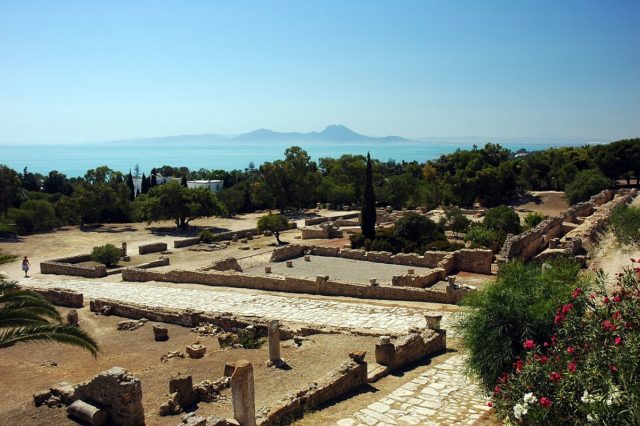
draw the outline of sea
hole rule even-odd
[[[54,169],[70,177],[84,176],[87,170],[105,165],[115,170],[127,173],[139,164],[141,172],[148,173],[152,168],[167,165],[175,167],[185,166],[192,170],[206,169],[245,170],[251,162],[258,168],[260,164],[284,158],[284,153],[287,148],[293,145],[301,146],[316,161],[324,157],[336,158],[344,154],[365,155],[370,151],[371,157],[379,160],[412,161],[424,162],[461,149],[472,149],[474,143],[468,142],[436,141],[360,142],[309,142],[298,144],[290,141],[242,142],[228,140],[206,143],[200,142],[173,144],[168,142],[148,143],[124,142],[110,143],[20,145],[0,145],[0,163],[22,172],[25,167],[31,172],[47,174]],[[582,145],[581,143],[530,143],[518,141],[501,143],[501,145],[514,151],[524,148],[529,151],[541,150],[551,147],[561,146]]]

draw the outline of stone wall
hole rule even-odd
[[[307,247],[296,244],[290,244],[278,248],[273,251],[270,260],[272,262],[279,262],[287,260],[294,258],[301,257],[306,249]]]
[[[454,252],[454,269],[456,270],[489,275],[491,274],[491,268],[493,257],[493,253],[491,250],[471,249],[462,249]]]
[[[71,290],[56,288],[49,288],[45,289],[31,289],[42,296],[51,303],[56,305],[74,308],[81,308],[83,305],[83,294]]]
[[[318,277],[314,280],[292,277],[251,275],[243,273],[229,272],[202,272],[178,270],[169,271],[164,273],[131,268],[123,270],[122,277],[124,281],[137,282],[157,281],[162,282],[185,283],[191,283],[214,286],[248,288],[261,290],[351,297],[377,299],[417,301],[454,304],[458,302],[469,291],[464,289],[448,291],[407,287],[381,286],[373,286],[362,283],[354,283],[326,280],[322,277]]]
[[[353,360],[348,360],[337,369],[330,372],[319,380],[269,405],[258,410],[257,423],[263,426],[273,426],[285,424],[288,419],[302,417],[305,411],[313,410],[332,400],[339,398],[359,388],[367,383],[367,366],[366,362],[359,363]]]
[[[441,268],[436,268],[426,274],[417,275],[413,274],[407,274],[392,277],[392,286],[414,287],[419,288],[425,288],[430,286],[446,277],[446,271]]]
[[[566,234],[571,235],[573,230],[584,227],[580,224],[591,216],[606,217],[603,223],[608,219],[611,209],[606,207],[610,204],[616,205],[623,200],[630,200],[629,191],[618,191],[616,197],[616,192],[611,190],[605,190],[591,197],[589,201],[574,205],[561,215],[543,220],[540,224],[533,228],[520,234],[511,236],[507,238],[501,250],[501,257],[506,260],[517,258],[530,260],[547,248],[551,239],[561,237]]]
[[[311,226],[330,221],[337,221],[350,219],[359,218],[360,214],[358,213],[349,213],[340,216],[336,218],[332,217],[317,217],[305,219],[304,226]],[[347,226],[352,226],[350,225],[344,225]]]
[[[167,257],[160,257],[159,259],[137,265],[134,267],[141,269],[147,269],[164,266],[168,266],[170,263],[170,259]]]
[[[76,386],[75,393],[75,399],[85,401],[104,408],[109,416],[109,424],[125,426],[140,426],[145,424],[144,411],[142,403],[142,389],[140,380],[128,373],[124,368],[114,367],[109,370],[102,372],[89,381]]]
[[[301,239],[328,239],[330,235],[330,228],[324,227],[326,228],[316,227],[305,227],[301,229]]]
[[[62,275],[79,276],[87,278],[98,278],[107,276],[106,265],[95,265],[93,266],[77,265],[69,263],[64,263],[56,261],[46,261],[40,263],[40,270],[42,274],[51,274]]]
[[[174,248],[180,248],[199,244],[200,242],[200,237],[194,237],[190,238],[182,239],[178,240],[174,240],[173,245]]]
[[[399,337],[394,344],[395,348],[395,352],[387,368],[387,373],[397,370],[426,357],[446,350],[446,331],[437,332],[430,330],[426,330],[420,333],[411,333]]]
[[[203,271],[210,270],[220,271],[224,271],[233,270],[238,272],[242,272],[242,269],[238,262],[236,258],[230,257],[217,261],[208,267],[202,268]]]
[[[153,243],[139,246],[139,254],[142,255],[150,253],[166,251],[167,249],[167,244],[165,243],[160,242],[156,243]]]

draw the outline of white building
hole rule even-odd
[[[220,191],[223,188],[224,182],[223,180],[191,180],[187,182],[187,188],[199,188],[204,187],[215,193]],[[158,173],[156,175],[156,183],[159,185],[175,180],[176,181],[181,182],[181,178],[171,177],[165,177]],[[142,187],[142,177],[133,177],[133,182],[136,194],[141,193]]]
[[[215,193],[220,191],[223,187],[224,180],[191,180],[187,182],[188,188],[206,188]]]

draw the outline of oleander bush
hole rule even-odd
[[[610,226],[620,247],[636,248],[640,246],[640,207],[627,205],[622,205],[615,208],[610,219]]]
[[[640,423],[640,266],[637,262],[618,275],[615,289],[611,292],[605,289],[603,273],[598,274],[594,292],[578,286],[550,318],[552,322],[550,338],[529,338],[524,335],[520,345],[524,352],[504,371],[494,389],[489,405],[494,407],[498,418],[506,424],[545,425],[574,424],[631,425]]]

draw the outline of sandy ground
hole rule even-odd
[[[213,380],[221,377],[225,363],[247,358],[253,364],[256,387],[256,407],[260,407],[304,386],[320,378],[327,372],[347,360],[349,351],[364,350],[373,355],[376,338],[344,335],[320,335],[308,337],[299,348],[291,345],[291,341],[282,341],[282,357],[292,366],[291,370],[282,370],[266,367],[265,362],[268,358],[267,344],[255,350],[235,349],[220,350],[216,337],[200,337],[186,328],[166,323],[170,338],[167,342],[154,342],[151,322],[134,331],[117,331],[116,324],[125,318],[96,316],[85,308],[79,310],[81,327],[96,338],[102,350],[95,360],[87,351],[53,344],[23,344],[0,350],[0,376],[2,380],[3,405],[0,409],[0,424],[37,425],[76,424],[66,418],[66,410],[34,406],[32,394],[61,381],[76,383],[89,379],[99,372],[115,366],[125,367],[143,382],[143,403],[149,425],[174,425],[179,423],[178,417],[159,417],[156,410],[167,399],[169,378],[174,374],[180,373],[192,376],[195,383],[208,379]],[[174,358],[163,364],[159,356],[175,350],[185,351],[187,345],[199,339],[208,349],[204,359]],[[197,414],[232,417],[229,389],[222,392],[226,399],[220,402],[199,403]],[[55,367],[49,366],[51,361],[58,363]],[[67,309],[60,309],[62,315],[66,314]]]
[[[382,284],[391,284],[393,275],[406,275],[409,269],[413,269],[416,275],[427,274],[433,270],[428,268],[410,267],[400,265],[377,263],[370,262],[366,263],[366,271],[363,271],[363,262],[358,260],[328,257],[318,256],[310,256],[310,261],[305,261],[304,258],[292,259],[293,268],[287,268],[285,262],[271,263],[272,273],[280,275],[289,276],[313,278],[319,275],[328,275],[332,278],[342,281],[349,282],[368,282],[368,278],[377,278],[378,282]],[[249,273],[261,275],[266,275],[263,268],[254,268],[247,271]]]
[[[564,192],[558,191],[531,191],[532,200],[522,204],[514,204],[514,207],[521,217],[523,217],[532,212],[537,212],[547,216],[556,216],[560,214],[569,207],[569,203],[565,196]]]

